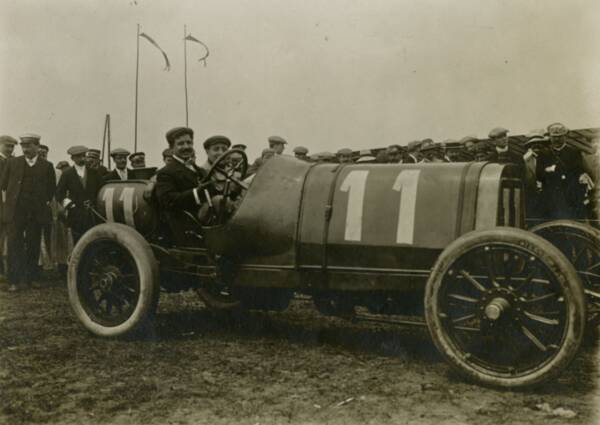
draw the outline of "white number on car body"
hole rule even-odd
[[[417,191],[418,181],[420,174],[420,170],[403,170],[398,175],[392,187],[394,191],[400,192],[399,213],[396,236],[396,242],[399,244],[412,244],[414,239],[414,231]],[[368,170],[352,170],[346,176],[340,187],[341,192],[348,192],[348,203],[347,207],[344,238],[348,241],[361,241],[362,237],[362,228],[364,200],[367,179],[369,172]]]
[[[416,205],[417,193],[417,186],[420,173],[420,170],[405,170],[399,173],[393,186],[393,190],[400,192],[399,213],[396,242],[399,244],[412,244],[414,236],[414,226]]]
[[[124,219],[126,224],[135,227],[134,214],[134,200],[135,188],[129,187],[123,189],[119,197],[119,201],[123,203]],[[106,188],[103,194],[102,198],[105,204],[105,214],[107,222],[114,222],[114,206],[115,188]]]
[[[114,222],[113,204],[114,192],[114,188],[107,188],[104,192],[103,194],[103,198],[102,198],[105,204],[105,214],[107,222]]]
[[[135,227],[133,205],[135,188],[129,187],[124,188],[119,199],[119,200],[123,202],[124,214],[125,223],[130,226]]]
[[[340,189],[343,192],[348,192],[348,200],[345,231],[345,240],[356,241],[360,241],[362,234],[362,222],[364,197],[366,182],[369,172],[368,170],[352,170],[346,177],[342,183]]]

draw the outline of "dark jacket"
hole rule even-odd
[[[99,192],[103,184],[103,180],[96,170],[86,167],[85,186],[82,180],[78,175],[75,167],[70,167],[61,174],[56,191],[56,199],[62,205],[65,198],[69,198],[76,206],[68,212],[68,225],[78,231],[82,231],[94,223],[90,223],[92,214],[84,208],[84,202],[88,200],[95,209],[96,205],[96,200]]]
[[[116,169],[113,169],[104,175],[103,178],[105,182],[111,180],[121,180],[119,175]],[[128,169],[126,169],[127,173],[127,179],[130,179],[130,170]]]
[[[2,220],[7,223],[12,222],[16,214],[23,214],[25,211],[17,211],[17,206],[19,198],[21,194],[21,185],[25,168],[28,167],[25,156],[21,156],[8,159],[5,163],[0,178],[0,191],[5,192],[6,200],[3,205],[2,212]],[[36,173],[35,180],[38,184],[40,196],[36,198],[33,208],[33,213],[38,223],[43,224],[50,222],[51,216],[49,204],[53,197],[56,187],[56,176],[52,164],[38,156],[36,164]]]
[[[184,165],[177,161],[171,163],[158,171],[155,189],[155,194],[161,208],[172,211],[185,210],[193,213],[198,211],[199,206],[193,192],[206,175],[205,171],[194,164],[195,172],[189,169]]]

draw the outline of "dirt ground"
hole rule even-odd
[[[524,392],[495,391],[468,383],[452,372],[437,354],[425,329],[395,328],[357,324],[321,317],[307,300],[295,300],[288,311],[281,313],[248,312],[233,320],[209,312],[193,293],[165,295],[161,297],[154,334],[144,339],[130,340],[105,340],[91,336],[76,321],[69,306],[64,282],[58,282],[41,289],[32,289],[14,294],[0,291],[0,424],[54,423],[65,424],[473,424],[600,424],[600,350],[597,343],[587,347],[561,378],[541,388]]]

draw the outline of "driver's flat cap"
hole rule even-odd
[[[224,144],[228,149],[231,145],[231,141],[226,136],[220,135],[216,135],[210,137],[204,141],[203,146],[205,150],[207,150],[211,147],[218,144]]]
[[[352,155],[353,151],[351,149],[347,148],[342,148],[337,151],[337,155]]]
[[[122,148],[116,148],[112,150],[111,149],[110,156],[113,157],[119,155],[129,156],[131,152],[126,149]]]
[[[248,147],[244,144],[235,144],[230,148],[235,149],[246,150],[247,148]]]
[[[489,132],[488,137],[491,139],[501,138],[506,136],[508,134],[509,130],[502,127],[496,127]]]
[[[6,135],[1,135],[0,138],[0,145],[15,145],[18,143],[17,140],[10,136]]]
[[[89,149],[86,154],[86,157],[91,158],[100,159],[101,151],[97,149]]]
[[[79,155],[84,154],[88,152],[88,148],[86,146],[80,145],[70,147],[67,151],[67,154],[71,156]]]
[[[166,132],[166,139],[170,145],[171,144],[174,143],[175,139],[180,136],[183,135],[187,134],[191,136],[193,138],[194,133],[192,129],[188,127],[187,127],[179,126],[181,127],[177,127],[173,128]]]
[[[269,143],[278,144],[287,144],[287,141],[281,137],[279,136],[270,136],[268,139]]]

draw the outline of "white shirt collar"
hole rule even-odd
[[[496,146],[496,149],[497,153],[503,153],[508,152],[509,148],[508,146],[502,147]]]
[[[34,156],[36,157],[31,158],[25,157],[27,163],[30,167],[35,165],[37,161],[38,157],[38,155]]]
[[[127,168],[123,169],[116,168],[116,170],[122,181],[123,180],[127,180],[128,175],[127,170]]]
[[[193,159],[191,158],[187,159],[189,160],[184,160],[184,159],[177,156],[178,155],[173,155],[173,158],[177,161],[185,166],[189,169],[193,171],[195,171],[195,169],[193,165]]]

